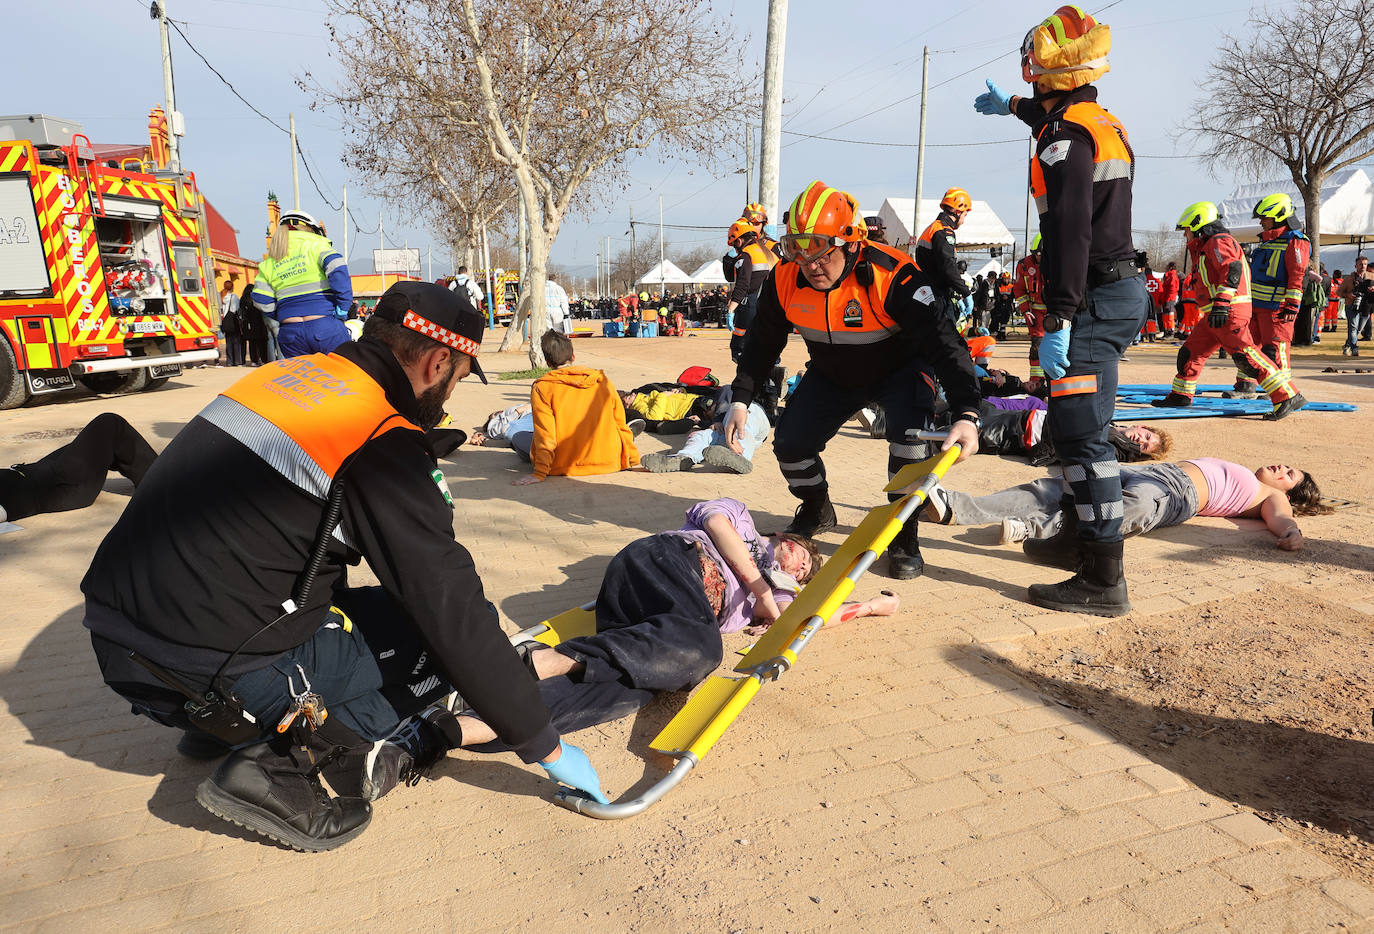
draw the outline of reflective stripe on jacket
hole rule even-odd
[[[267,258],[260,264],[253,291],[254,303],[266,314],[280,319],[345,313],[352,302],[352,287],[345,260],[325,237],[306,231],[291,231],[288,255],[279,261]]]
[[[1261,242],[1255,245],[1250,256],[1250,276],[1253,283],[1253,303],[1256,308],[1275,310],[1286,301],[1300,305],[1302,294],[1302,283],[1310,255],[1310,242],[1304,233],[1290,228],[1266,240],[1261,233]]]

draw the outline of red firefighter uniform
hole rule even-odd
[[[1176,269],[1170,268],[1163,274],[1162,285],[1162,296],[1163,306],[1161,318],[1165,332],[1174,332],[1176,328],[1178,304],[1180,299],[1180,279]]]
[[[1027,255],[1018,262],[1012,282],[1012,292],[1017,310],[1023,317],[1030,334],[1029,377],[1043,379],[1044,373],[1039,363],[1039,344],[1045,333],[1043,326],[1045,308],[1043,289],[1043,281],[1040,270],[1040,257],[1038,251]]]
[[[1199,320],[1199,310],[1197,298],[1197,278],[1195,272],[1189,272],[1181,282],[1180,291],[1181,320],[1179,329],[1185,337],[1195,329]]]
[[[1221,346],[1260,377],[1260,386],[1275,404],[1291,398],[1295,393],[1288,378],[1252,341],[1250,327],[1252,312],[1249,270],[1239,242],[1218,223],[1201,230],[1212,235],[1189,238],[1188,250],[1196,272],[1195,290],[1199,321],[1178,353],[1177,372],[1164,405],[1189,405],[1196,392],[1197,380],[1210,356]],[[1223,326],[1214,326],[1209,322],[1229,307]]]

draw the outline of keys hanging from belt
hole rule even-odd
[[[310,735],[324,723],[328,716],[328,712],[320,695],[314,692],[302,667],[298,663],[296,667],[303,683],[303,689],[298,692],[295,688],[293,679],[288,675],[288,687],[293,701],[277,725],[276,730],[279,734],[291,729],[293,741],[302,746],[308,745]]]

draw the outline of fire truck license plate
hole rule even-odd
[[[141,321],[133,323],[133,331],[136,333],[159,333],[165,331],[165,325],[159,321]]]
[[[150,377],[155,378],[178,376],[182,374],[182,368],[180,364],[167,364],[149,367]]]

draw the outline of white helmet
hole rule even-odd
[[[316,233],[323,235],[323,227],[312,215],[304,211],[296,210],[283,212],[278,223],[284,224],[290,222],[297,222],[308,226],[313,229]]]

